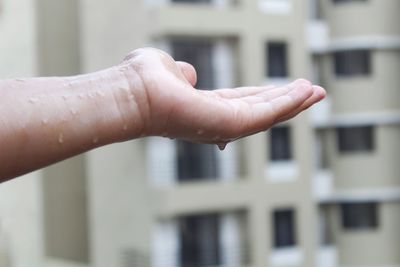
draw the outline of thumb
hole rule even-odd
[[[176,61],[177,64],[187,81],[194,87],[197,81],[197,76],[195,68],[190,64],[185,62],[180,61]]]

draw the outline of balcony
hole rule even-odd
[[[337,267],[338,265],[338,258],[337,251],[336,247],[332,246],[324,246],[320,248],[317,252],[316,267]]]
[[[303,262],[304,255],[301,249],[295,246],[296,247],[285,248],[273,250],[270,257],[268,266],[278,267],[283,266],[281,267],[288,266],[301,266]]]
[[[313,190],[313,198],[320,202],[326,201],[332,198],[333,196],[334,191],[333,178],[333,174],[331,171],[327,170],[321,170],[317,171],[313,178],[313,184],[312,182]]]
[[[306,29],[306,36],[307,44],[310,50],[314,53],[322,53],[328,51],[330,43],[329,30],[329,28],[326,22],[321,20],[314,20],[310,21]]]
[[[151,32],[153,37],[164,36],[172,36],[181,35],[190,36],[196,35],[219,36],[237,36],[243,27],[241,9],[236,8],[235,1],[221,0],[215,0],[208,4],[173,3],[165,1],[149,1],[152,3],[147,5],[152,27]]]

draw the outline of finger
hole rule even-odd
[[[276,87],[272,85],[270,86],[249,87],[228,88],[224,89],[219,89],[211,91],[208,92],[222,98],[229,99],[244,97],[258,94],[265,91],[266,91]]]
[[[193,87],[196,85],[197,81],[197,74],[195,69],[191,64],[184,62],[181,61],[177,61],[176,63],[180,69],[186,79]]]
[[[271,86],[248,87],[243,87],[228,89],[219,89],[211,91],[210,93],[215,94],[220,97],[228,99],[252,96],[259,94],[272,89],[277,88],[277,86],[273,85],[269,85]],[[308,81],[304,79],[298,79],[288,84],[284,87],[287,87],[291,89],[294,88],[300,84],[305,84],[310,85],[312,84]]]
[[[253,95],[240,98],[236,99],[239,101],[243,101],[249,104],[256,104],[269,101],[286,94],[292,89],[287,86],[282,86],[284,87],[279,87],[272,89]]]
[[[282,117],[291,113],[299,107],[313,94],[313,90],[312,86],[302,83],[287,94],[283,95],[272,100],[268,102],[256,104],[253,108],[253,124],[259,129],[266,129],[273,125],[270,123],[275,123],[277,119]]]
[[[280,122],[288,120],[294,117],[300,113],[301,112],[307,109],[313,105],[314,104],[320,101],[325,98],[326,94],[326,92],[322,87],[318,86],[313,86],[313,93],[310,98],[309,98],[298,108],[294,111],[289,114],[284,116],[280,118],[278,118],[277,122]]]

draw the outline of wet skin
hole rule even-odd
[[[7,180],[103,145],[119,142],[146,136],[162,136],[187,140],[192,142],[218,144],[222,149],[227,142],[268,129],[276,123],[289,119],[324,98],[326,92],[321,87],[312,85],[309,81],[301,79],[282,87],[269,86],[257,87],[246,87],[208,91],[195,90],[196,72],[190,64],[174,61],[168,54],[156,49],[146,48],[134,51],[125,58],[121,64],[99,72],[70,77],[57,77],[5,80],[0,81],[0,181]]]

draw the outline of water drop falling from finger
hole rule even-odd
[[[227,143],[219,143],[217,144],[218,148],[222,151],[225,150],[225,149],[227,145]]]

